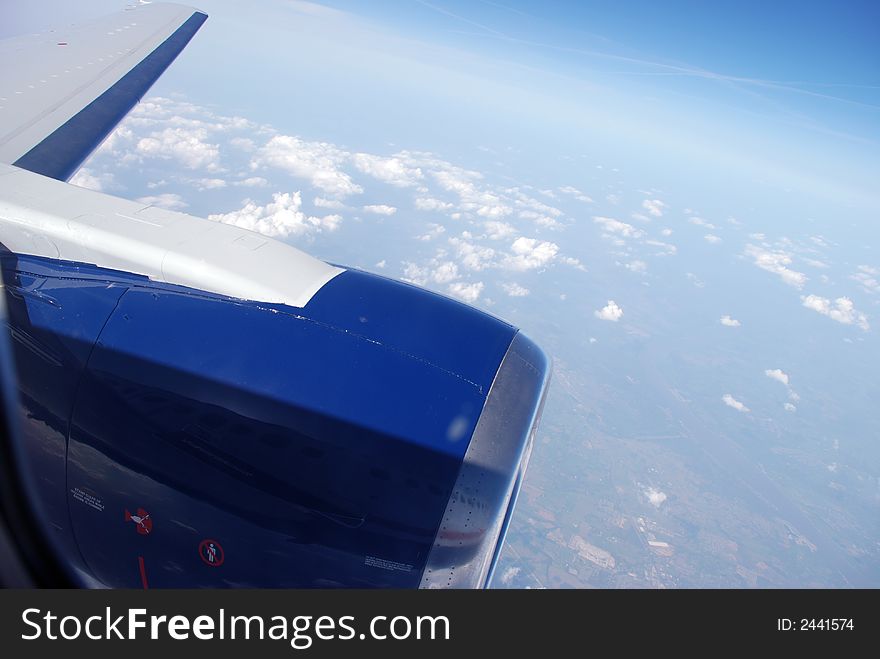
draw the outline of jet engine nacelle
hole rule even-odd
[[[488,583],[527,462],[549,375],[545,354],[515,328],[476,309],[416,287],[353,270],[344,270],[322,287],[303,308],[244,301],[80,263],[3,254],[3,274],[21,394],[23,433],[42,501],[63,553],[89,583],[120,587],[482,587]]]

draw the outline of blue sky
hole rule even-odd
[[[755,170],[770,169],[785,182],[846,197],[852,187],[867,193],[878,177],[877,158],[880,121],[880,10],[875,3],[827,3],[571,2],[394,2],[338,2],[332,4],[376,24],[358,21],[364,30],[416,36],[431,46],[448,47],[453,53],[420,52],[422,44],[396,44],[393,51],[459,72],[466,70],[492,83],[507,83],[534,95],[525,101],[511,93],[511,105],[535,108],[545,123],[555,105],[560,122],[574,133],[586,124],[608,129],[625,149],[629,138],[639,147],[661,147],[706,154]],[[452,78],[445,83],[475,97],[474,90]],[[450,104],[456,101],[454,90],[447,90]],[[484,110],[499,112],[488,100]],[[493,98],[509,98],[493,89]],[[443,79],[430,81],[442,87]]]
[[[867,79],[877,83],[877,24],[880,19],[880,8],[872,2],[846,2],[838,3],[783,1],[770,3],[755,1],[708,3],[696,1],[642,2],[497,2],[475,1],[391,2],[337,2],[333,4],[353,11],[365,9],[392,22],[400,20],[414,26],[430,24],[434,30],[459,31],[487,35],[493,31],[526,40],[542,35],[545,43],[589,49],[661,63],[702,68],[726,75],[787,81],[864,84]]]
[[[497,148],[514,147],[551,152],[581,144],[584,149],[650,169],[663,160],[663,170],[705,172],[707,159],[727,176],[767,178],[781,188],[795,188],[845,207],[879,208],[874,183],[878,178],[878,93],[876,40],[870,38],[876,12],[867,5],[844,6],[821,16],[814,12],[768,14],[754,5],[736,5],[719,15],[665,6],[661,17],[650,3],[630,4],[626,12],[579,3],[503,8],[494,3],[393,2],[337,4],[353,14],[333,14],[302,3],[263,6],[253,19],[258,28],[246,35],[255,40],[268,22],[275,25],[283,50],[265,46],[269,71],[283,70],[293,84],[301,85],[313,114],[304,116],[303,124],[345,140],[384,137],[420,141],[425,148],[441,143],[457,146],[482,140]],[[280,111],[291,96],[262,87]],[[218,25],[217,32],[229,44],[233,36]],[[355,122],[349,108],[354,100],[359,113]],[[241,35],[239,16],[234,30]]]

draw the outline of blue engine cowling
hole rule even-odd
[[[328,282],[303,309],[241,301],[87,265],[6,253],[3,258],[10,326],[19,376],[25,439],[47,513],[71,564],[95,583],[117,587],[479,587],[487,585],[526,465],[550,370],[543,352],[513,327],[478,310],[422,289],[350,269]]]

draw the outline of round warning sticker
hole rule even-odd
[[[216,540],[210,539],[204,539],[199,546],[199,554],[202,561],[207,565],[213,567],[218,567],[223,564],[225,557],[223,548]]]
[[[144,508],[137,508],[136,513],[132,514],[128,509],[125,509],[124,520],[134,524],[137,532],[140,535],[148,535],[152,532],[153,526],[153,521],[150,514]]]

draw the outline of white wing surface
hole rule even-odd
[[[137,6],[92,23],[0,41],[0,161],[60,180],[67,180],[137,102],[186,45],[207,18],[206,14],[185,6],[170,4],[151,4]]]

